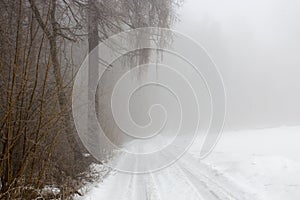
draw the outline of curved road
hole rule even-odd
[[[172,165],[156,172],[144,174],[129,174],[112,171],[102,183],[98,183],[88,191],[82,199],[87,200],[97,200],[101,199],[106,200],[184,200],[253,200],[258,199],[255,195],[246,190],[225,175],[209,166],[187,153]],[[135,143],[131,143],[132,147],[141,149],[146,145],[140,145]],[[122,156],[118,159],[120,164],[129,162]]]

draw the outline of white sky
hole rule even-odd
[[[224,79],[228,97],[228,114],[226,127],[230,129],[249,128],[256,128],[272,126],[300,124],[300,19],[300,0],[186,0],[184,6],[179,9],[179,17],[181,21],[173,28],[192,37],[201,43],[208,51],[220,69]]]

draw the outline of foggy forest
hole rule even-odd
[[[298,200],[300,196],[300,162],[299,158],[300,120],[300,56],[300,1],[292,0],[83,0],[0,0],[0,199],[25,200],[51,199],[100,200]]]

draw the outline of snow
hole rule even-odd
[[[52,195],[55,196],[59,195],[61,191],[60,191],[59,187],[58,189],[55,185],[46,185],[45,187],[44,185],[44,189],[43,187],[41,192],[42,196]]]
[[[300,137],[300,127],[282,127],[278,128],[274,128],[258,130],[236,131],[224,133],[216,148],[212,153],[204,162],[215,168],[233,179],[238,183],[246,186],[259,195],[261,199],[280,200],[284,199],[289,200],[295,200],[299,199],[300,193],[300,159],[299,155],[300,149],[299,141]],[[196,156],[197,152],[192,153]]]
[[[190,149],[188,153],[174,164],[160,171],[141,175],[121,173],[114,171],[103,181],[92,186],[80,200],[108,199],[109,200],[130,200],[157,199],[161,200],[188,199],[188,200],[199,199],[217,200],[224,199],[236,199],[240,200],[245,199],[253,200],[258,199],[269,200],[298,200],[300,195],[300,162],[299,151],[300,127],[282,127],[266,129],[224,132],[214,151],[208,157],[203,160],[198,158],[201,141],[197,140]]]

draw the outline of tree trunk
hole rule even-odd
[[[89,0],[88,5],[88,35],[89,55],[88,78],[88,100],[89,104],[88,109],[88,124],[87,122],[88,130],[89,134],[96,134],[95,132],[97,124],[97,120],[95,120],[94,110],[94,108],[96,112],[96,116],[100,117],[99,116],[99,107],[98,96],[99,92],[95,86],[97,85],[98,80],[99,76],[98,61],[98,55],[99,53],[97,47],[99,43],[98,20],[98,9],[96,4],[98,0]],[[95,97],[95,101],[93,102],[94,97]]]
[[[58,96],[58,101],[60,109],[63,114],[64,111],[63,119],[63,123],[65,130],[67,141],[70,147],[74,153],[73,157],[73,161],[76,162],[84,158],[81,153],[80,149],[75,137],[74,132],[75,129],[73,128],[72,121],[70,106],[68,99],[63,87],[63,83],[60,66],[58,59],[57,42],[58,33],[58,29],[55,14],[56,16],[56,8],[57,4],[56,0],[52,0],[51,3],[52,3],[50,12],[51,32],[45,25],[36,5],[34,0],[29,0],[31,7],[40,26],[45,33],[49,42],[50,47],[51,63],[52,61],[53,72],[56,84]]]

